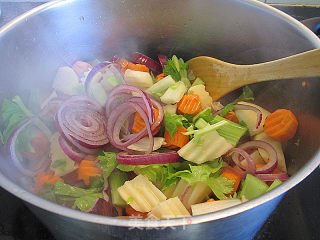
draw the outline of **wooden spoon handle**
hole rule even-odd
[[[260,64],[239,66],[239,69],[243,77],[239,78],[246,84],[265,81],[274,80],[296,78],[313,77],[320,76],[320,49],[315,49],[309,51],[298,54],[277,60]]]

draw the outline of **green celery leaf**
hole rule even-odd
[[[63,172],[65,168],[67,163],[66,160],[62,159],[57,159],[59,160],[55,160],[51,166],[53,168],[58,168],[62,170]]]
[[[117,170],[118,169],[125,172],[129,172],[134,170],[136,166],[134,165],[128,165],[118,164],[117,166]]]
[[[170,136],[173,138],[178,128],[178,126],[183,128],[184,126],[183,121],[188,121],[183,115],[171,114],[166,113],[165,115],[164,122],[165,129],[169,132]]]
[[[233,111],[234,107],[235,106],[231,103],[229,104],[228,104],[224,107],[223,111],[220,115],[220,116],[225,117],[229,112]]]
[[[97,199],[99,198],[103,198],[103,194],[101,193],[94,193],[80,197],[76,199],[72,208],[76,208],[76,207],[82,211],[85,212],[92,208],[95,204]]]
[[[175,56],[177,55],[173,55],[171,59],[169,59],[166,61],[166,65],[164,67],[164,71],[163,71],[167,76],[170,75],[176,82],[180,81],[183,76],[183,78],[187,78],[187,76],[188,64],[184,62],[182,58],[179,59]]]
[[[70,197],[76,198],[91,194],[97,192],[97,189],[93,188],[85,189],[72,186],[68,184],[63,183],[62,181],[58,180],[55,184],[53,190],[54,194],[57,195],[61,196]]]
[[[241,90],[243,90],[242,94],[234,101],[232,103],[234,104],[241,101],[254,101],[254,96],[253,91],[248,87],[250,86],[246,86]]]
[[[104,188],[104,186],[105,182],[103,177],[97,176],[90,176],[89,181],[89,189],[94,189],[98,192],[102,191]]]
[[[211,189],[215,195],[215,196],[221,200],[227,199],[228,198],[224,195],[226,194],[230,194],[233,190],[234,182],[233,180],[229,180],[223,176],[221,175],[215,174],[217,175],[212,176],[207,180],[207,184]]]
[[[42,185],[41,190],[39,194],[39,196],[40,196],[45,199],[52,202],[56,203],[57,201],[56,197],[53,191],[53,188],[51,182],[47,182]]]
[[[101,170],[102,170],[104,174],[104,178],[107,179],[115,168],[116,168],[118,164],[116,158],[116,154],[112,152],[103,152],[103,155],[100,155],[97,157],[99,161],[98,165]]]
[[[206,121],[206,122],[211,123],[211,122],[214,118],[213,114],[212,116],[211,108],[209,107],[205,109],[195,116],[192,121],[194,123],[199,119],[201,118]]]

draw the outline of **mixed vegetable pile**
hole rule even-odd
[[[17,96],[10,100],[6,99],[2,101],[1,126],[1,140],[10,152],[13,163],[21,173],[34,179],[34,192],[47,200],[78,210],[99,215],[137,218],[166,219],[208,213],[227,208],[255,198],[269,191],[288,179],[282,145],[286,141],[294,137],[298,123],[291,110],[279,109],[272,113],[252,103],[254,99],[253,93],[248,86],[243,88],[243,92],[236,100],[224,106],[219,102],[213,102],[205,87],[205,83],[188,69],[188,64],[174,55],[169,59],[163,55],[158,55],[159,63],[140,53],[134,53],[129,60],[115,56],[109,61],[89,63],[78,61],[71,67],[65,66],[59,68],[53,82],[51,96],[41,101],[39,94],[35,89],[26,96]]]

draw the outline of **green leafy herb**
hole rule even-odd
[[[228,104],[224,107],[223,111],[220,115],[220,116],[225,117],[229,112],[233,111],[234,107],[235,106],[231,103],[229,104]]]
[[[172,78],[177,82],[181,80],[186,86],[188,89],[191,85],[187,75],[188,71],[188,64],[184,62],[184,61],[181,57],[179,60],[176,56],[175,54],[172,58],[167,60],[165,67],[163,72],[167,75],[171,75]]]
[[[103,190],[104,188],[104,186],[105,182],[103,177],[97,176],[90,176],[89,181],[89,188],[91,189],[95,189],[95,191],[99,192]]]
[[[85,212],[92,208],[95,204],[97,200],[97,198],[103,198],[103,194],[101,193],[94,193],[86,195],[85,195],[75,199],[75,200],[73,207],[71,207],[75,209],[76,207],[80,209],[80,210]]]
[[[58,168],[63,171],[64,171],[65,168],[67,164],[66,160],[62,159],[57,159],[59,160],[54,161],[52,165],[50,166],[53,168]]]
[[[214,118],[212,114],[211,109],[210,107],[209,107],[205,109],[198,114],[193,118],[193,123],[195,123],[198,119],[202,118],[204,120],[208,123],[211,123]]]
[[[118,164],[117,166],[117,170],[118,169],[125,172],[129,172],[134,170],[136,166],[134,165],[126,165]]]
[[[241,101],[254,101],[254,96],[253,91],[248,87],[250,86],[246,86],[241,90],[243,90],[242,94],[234,101],[231,103],[234,104]]]
[[[98,166],[103,172],[104,174],[104,178],[105,180],[109,177],[112,172],[117,166],[116,154],[113,152],[103,152],[103,155],[100,155],[97,157],[99,161]]]
[[[51,183],[52,182],[47,182],[42,185],[41,190],[39,194],[39,196],[40,196],[45,199],[52,202],[56,203],[57,201],[56,196],[53,191],[53,187]]]
[[[172,138],[173,138],[179,126],[180,127],[184,127],[184,123],[186,124],[188,121],[189,120],[182,115],[172,114],[165,113],[164,124],[165,128],[169,133]]]
[[[63,183],[62,181],[58,180],[55,184],[53,190],[54,194],[56,195],[69,197],[76,198],[91,194],[97,192],[97,189],[93,188],[85,189],[72,186],[68,184]]]
[[[206,183],[211,189],[217,198],[221,199],[220,200],[226,199],[228,198],[224,195],[226,194],[230,194],[233,190],[234,182],[233,180],[229,180],[223,176],[221,175],[214,175],[209,178]]]

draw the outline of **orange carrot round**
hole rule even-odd
[[[127,69],[130,69],[136,71],[149,72],[149,68],[144,65],[140,64],[136,64],[129,62],[127,66]]]
[[[229,112],[228,112],[224,118],[225,118],[233,122],[238,123],[239,121],[236,115],[233,111]]]
[[[78,171],[78,179],[81,180],[88,186],[90,182],[90,177],[102,176],[102,172],[101,172],[100,168],[97,167],[96,162],[88,160],[82,160],[79,166]]]
[[[184,95],[182,99],[179,101],[178,106],[178,111],[182,114],[186,114],[186,113],[195,115],[199,113],[201,110],[201,102],[199,96],[195,94],[187,94],[189,95]]]
[[[283,142],[288,140],[294,137],[295,134],[298,126],[298,122],[296,118],[293,113],[289,110],[285,109],[278,109],[266,118],[264,126],[264,132],[269,136],[276,140]]]
[[[36,178],[35,191],[38,192],[40,191],[42,187],[45,183],[50,182],[53,187],[56,182],[58,180],[59,180],[63,182],[63,178],[62,180],[59,176],[52,175],[54,174],[43,173],[39,173]]]
[[[155,79],[156,82],[158,82],[166,76],[165,73],[160,73],[162,74],[158,74]]]
[[[171,148],[172,149],[176,148],[180,148],[187,144],[189,140],[189,138],[188,136],[183,134],[183,132],[187,132],[187,129],[185,128],[178,127],[178,128],[173,138],[172,138],[167,130],[165,130],[164,136],[166,144],[165,147]]]
[[[134,120],[131,131],[134,133],[138,133],[144,129],[145,127],[145,123],[143,119],[139,113],[136,113],[134,117]],[[158,109],[154,108],[153,107],[154,112],[155,120],[157,120],[159,113]],[[155,132],[154,134],[156,134]]]

